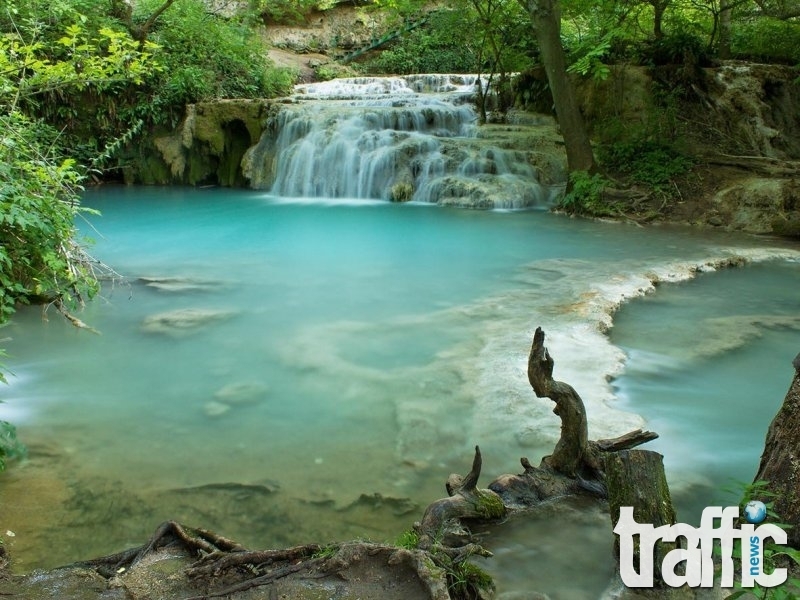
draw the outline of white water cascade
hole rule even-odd
[[[281,108],[257,146],[250,150],[248,173],[252,187],[268,189],[277,196],[290,197],[369,199],[425,202],[481,208],[518,208],[549,205],[551,194],[548,188],[540,184],[537,172],[526,151],[496,145],[478,134],[477,116],[472,104],[478,77],[469,75],[415,75],[404,77],[371,77],[343,79],[297,86],[292,101]]]

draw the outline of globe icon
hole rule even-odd
[[[766,517],[766,505],[762,502],[757,500],[753,500],[748,502],[744,509],[746,519],[748,523],[755,524],[761,523]]]

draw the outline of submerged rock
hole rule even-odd
[[[184,308],[152,315],[144,319],[142,328],[145,332],[165,334],[173,336],[179,336],[192,333],[201,328],[215,322],[228,319],[234,315],[234,311],[229,311],[216,309]]]
[[[204,411],[207,416],[212,417],[217,417],[221,416],[225,414],[231,410],[231,406],[227,404],[215,401],[210,401],[204,404]]]
[[[217,403],[223,403],[227,405],[245,405],[258,403],[264,399],[268,391],[268,387],[263,383],[255,381],[249,382],[242,382],[226,385],[215,392],[214,397]]]
[[[200,291],[205,291],[219,286],[219,282],[215,282],[186,277],[153,277],[143,276],[138,278],[139,282],[143,283],[146,287],[158,290],[163,292],[176,293]]]

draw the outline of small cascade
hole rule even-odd
[[[283,197],[369,199],[424,202],[483,208],[517,208],[546,205],[550,194],[538,181],[537,173],[525,151],[503,148],[477,136],[477,115],[471,105],[478,79],[475,75],[415,75],[404,77],[370,77],[342,79],[296,86],[292,102],[282,107],[258,145],[249,151],[248,169],[251,185]]]

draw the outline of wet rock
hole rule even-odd
[[[28,600],[47,600],[55,598],[67,600],[127,600],[131,598],[123,588],[109,589],[107,581],[92,569],[78,568],[66,568],[49,571],[36,571],[24,576],[0,580],[0,595],[4,596],[24,598]]]

